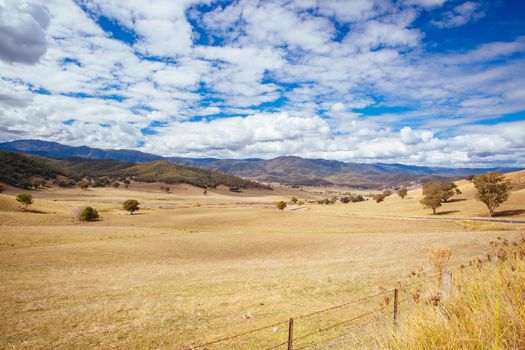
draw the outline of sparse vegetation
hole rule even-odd
[[[473,182],[476,189],[476,199],[485,204],[488,210],[489,216],[493,216],[496,208],[497,208],[509,198],[512,187],[512,184],[510,180],[506,180],[504,175],[500,172],[494,171],[495,172],[490,172],[474,177]]]
[[[99,219],[99,215],[97,210],[90,206],[88,206],[83,209],[80,215],[79,220],[82,221],[90,222],[95,221]]]
[[[137,200],[131,199],[127,199],[129,200],[124,201],[123,205],[123,209],[130,212],[130,215],[133,215],[133,212],[137,211],[141,208],[139,208],[139,203]]]
[[[398,189],[397,193],[400,198],[404,199],[408,193],[408,191],[406,187],[402,187]]]
[[[286,202],[282,201],[278,201],[276,205],[279,210],[284,210],[287,206]]]
[[[18,202],[22,205],[22,208],[25,212],[27,209],[29,205],[33,204],[33,199],[31,194],[22,193],[22,194],[17,195],[16,200]]]
[[[377,202],[375,203],[379,203],[383,201],[384,201],[385,197],[383,194],[377,194],[373,195],[373,199]]]

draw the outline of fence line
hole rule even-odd
[[[400,284],[398,288],[389,289],[348,302],[323,309],[304,314],[289,320],[285,320],[243,332],[231,335],[204,343],[187,347],[189,349],[198,349],[215,344],[267,329],[302,319],[326,312],[362,302],[398,290],[407,291],[409,287],[426,282],[432,278],[436,278],[439,274],[430,274],[422,277],[418,277],[417,280],[410,283]],[[367,316],[379,311],[384,310],[387,306],[383,306],[364,313],[347,320],[338,323],[295,338],[292,340],[300,340],[319,333],[324,332],[342,325],[348,324],[353,321]],[[475,264],[469,265],[462,264],[455,267],[451,267],[450,270],[462,269],[476,266]],[[275,345],[266,349],[267,350],[272,350],[285,345],[289,344],[289,340]],[[395,300],[394,304],[403,302],[411,298],[410,296],[400,300]],[[355,326],[364,325],[362,324],[356,324]],[[295,350],[303,349],[301,347]]]

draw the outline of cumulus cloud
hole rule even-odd
[[[232,157],[271,157],[287,154],[311,157],[372,162],[376,161],[439,165],[523,164],[525,157],[520,122],[505,124],[496,122],[500,116],[525,111],[525,50],[523,36],[506,41],[486,42],[468,49],[441,53],[426,50],[424,26],[416,26],[422,13],[427,11],[435,26],[450,27],[477,20],[485,10],[470,1],[460,4],[438,0],[384,0],[238,1],[226,4],[203,1],[161,1],[154,4],[142,1],[48,0],[45,9],[39,3],[0,0],[0,141],[28,137],[110,148],[137,148],[164,155]],[[115,32],[96,23],[102,18],[109,19]],[[12,44],[20,37],[22,43],[40,43],[31,47]],[[118,36],[122,31],[132,36],[132,41]],[[30,67],[18,63],[33,63]]]
[[[49,24],[49,16],[45,6],[30,2],[13,0],[8,0],[0,3],[0,59],[9,62],[17,62],[27,64],[34,64],[45,54],[47,47],[45,32]]]

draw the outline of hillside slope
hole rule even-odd
[[[171,184],[184,183],[204,188],[222,185],[230,187],[249,188],[269,188],[258,183],[219,172],[177,165],[166,161],[155,161],[141,164],[123,162],[116,160],[98,160],[78,158],[55,159],[0,150],[0,164],[6,165],[0,168],[0,182],[19,187],[30,187],[30,180],[35,177],[48,179],[55,178],[59,175],[80,179],[86,176],[95,177],[107,176],[116,178],[123,177],[131,177],[143,182],[163,182]]]

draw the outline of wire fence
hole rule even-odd
[[[291,318],[242,332],[226,336],[213,340],[190,346],[185,349],[200,350],[207,350],[209,346],[216,345],[223,343],[268,329],[273,329],[278,326],[288,325],[288,329],[287,340],[268,346],[263,350],[285,349],[286,346],[288,350],[299,350],[306,349],[345,337],[359,329],[384,322],[386,326],[389,317],[392,321],[391,325],[395,327],[397,323],[399,309],[399,305],[404,302],[414,298],[414,302],[418,302],[415,298],[414,294],[410,293],[410,288],[428,283],[432,279],[437,279],[439,275],[426,272],[421,272],[415,280],[404,284],[400,284],[395,288],[388,289],[383,289],[379,292],[341,304],[318,310],[304,314]],[[328,313],[337,309],[342,309],[354,305],[364,305],[365,302],[372,300],[379,297],[383,297],[382,305],[373,309],[369,309],[354,316],[323,327],[316,326],[315,329],[294,336],[295,321],[302,320],[315,316]],[[463,265],[464,264],[447,269],[451,272],[460,269],[477,266],[475,264]],[[327,335],[321,339],[310,339],[316,336],[322,336]],[[297,342],[302,343],[305,341],[311,341],[294,347]],[[406,294],[403,298],[398,297],[400,292]]]

